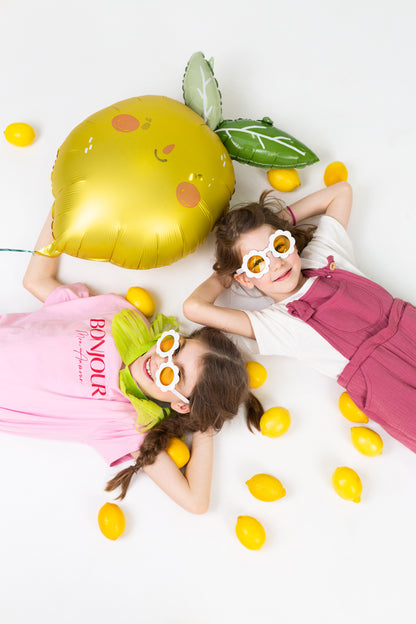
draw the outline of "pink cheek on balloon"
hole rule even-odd
[[[188,208],[192,208],[196,206],[200,201],[201,197],[199,192],[196,186],[191,183],[187,182],[182,182],[177,186],[176,190],[176,194],[178,202],[183,206]]]
[[[134,131],[139,128],[140,124],[139,120],[135,117],[131,115],[127,114],[121,114],[114,117],[111,122],[113,127],[116,131],[123,132],[130,132]]]
[[[167,146],[163,149],[163,153],[166,155],[170,153],[171,153],[175,146],[176,145],[172,144]]]

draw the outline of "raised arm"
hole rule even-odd
[[[23,284],[26,289],[43,302],[44,302],[51,292],[61,285],[61,282],[56,278],[59,264],[59,258],[51,258],[37,254],[33,254],[31,258],[23,279]],[[52,230],[52,211],[50,211],[37,240],[36,245],[36,249],[46,246],[53,241]]]
[[[192,441],[191,457],[183,474],[166,452],[161,452],[157,457],[154,463],[143,467],[144,472],[167,494],[178,504],[191,513],[200,514],[204,513],[208,510],[210,497],[213,462],[213,432],[210,430],[204,433],[198,432],[193,434]],[[139,453],[132,453],[136,459]]]
[[[251,338],[255,338],[249,318],[244,311],[215,305],[215,301],[225,288],[215,272],[211,276],[195,289],[185,301],[183,305],[183,311],[186,318],[202,325],[207,325],[228,332]]]
[[[295,217],[297,223],[313,216],[321,215],[325,214],[336,219],[346,228],[349,220],[352,204],[352,189],[349,183],[345,182],[340,182],[311,194],[289,205]],[[281,214],[290,222],[292,222],[292,217],[288,210],[284,209]]]

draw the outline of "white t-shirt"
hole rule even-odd
[[[233,293],[229,300],[230,307],[238,307],[244,310],[250,319],[257,343],[259,353],[263,355],[282,355],[297,358],[324,374],[337,379],[349,361],[342,355],[308,324],[301,320],[291,316],[286,308],[286,304],[302,297],[308,291],[316,277],[309,278],[296,294],[278,303],[273,303],[271,299],[266,297],[251,297],[250,305],[242,303],[240,295]],[[351,242],[343,226],[331,216],[322,216],[312,240],[303,251],[301,255],[302,269],[321,268],[327,265],[329,255],[333,255],[337,267],[359,275],[364,275],[354,264],[353,250]],[[238,296],[240,300],[236,306]]]

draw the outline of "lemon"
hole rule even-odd
[[[355,448],[364,455],[372,457],[382,453],[383,445],[383,441],[379,434],[372,430],[366,427],[351,427],[351,441]]]
[[[254,361],[246,361],[246,367],[249,377],[249,386],[254,389],[260,387],[265,381],[267,377],[267,372],[264,366],[258,362]]]
[[[286,495],[286,491],[280,481],[275,477],[268,474],[261,473],[255,475],[246,482],[250,492],[254,497],[262,501],[268,502],[278,500]]]
[[[368,418],[356,405],[349,396],[347,392],[343,392],[339,398],[339,408],[344,417],[348,419],[349,421],[359,423],[368,423]]]
[[[99,527],[104,536],[111,540],[115,540],[121,536],[125,529],[125,518],[123,512],[118,505],[111,503],[105,503],[98,512],[98,521]]]
[[[236,525],[235,529],[237,537],[242,544],[247,548],[251,550],[259,550],[263,545],[266,538],[266,534],[264,529],[260,522],[259,522],[254,518],[250,516],[239,516]]]
[[[290,192],[301,185],[300,179],[298,173],[295,169],[270,169],[267,173],[268,180],[271,186],[276,189],[283,192]]]
[[[131,287],[127,292],[126,297],[127,301],[136,307],[144,316],[149,317],[153,316],[155,309],[155,302],[152,296],[148,291],[143,288],[135,286],[137,287]]]
[[[190,458],[190,452],[186,443],[177,437],[173,437],[170,441],[166,450],[166,451],[173,461],[174,461],[178,468],[181,468],[187,464]]]
[[[342,181],[346,181],[348,178],[348,171],[346,167],[342,162],[338,161],[334,161],[327,166],[324,173],[324,182],[327,187]]]
[[[4,132],[5,137],[7,141],[14,145],[23,147],[29,145],[33,142],[35,138],[35,134],[34,130],[30,125],[25,123],[20,122],[18,123],[13,123],[7,126]]]
[[[362,490],[362,484],[359,475],[352,469],[348,467],[338,467],[334,472],[332,476],[332,482],[335,492],[342,498],[356,503],[360,502]]]
[[[291,422],[290,413],[286,408],[280,407],[274,407],[269,409],[261,416],[260,423],[260,429],[262,434],[272,438],[281,436],[289,429]]]

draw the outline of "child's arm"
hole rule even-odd
[[[49,294],[62,284],[56,279],[59,263],[59,258],[51,258],[37,254],[33,254],[31,258],[23,279],[23,284],[26,289],[43,302],[45,301]],[[36,249],[42,248],[53,242],[52,229],[52,211],[50,211],[36,243]]]
[[[290,207],[295,216],[297,223],[313,216],[325,214],[336,219],[346,228],[349,220],[352,204],[352,189],[349,183],[345,182],[340,182],[311,194],[296,202],[290,205]],[[292,217],[288,211],[284,209],[282,216],[292,223]]]
[[[185,317],[193,321],[202,325],[207,325],[228,332],[251,338],[255,338],[248,315],[243,311],[215,305],[215,299],[226,289],[215,272],[210,277],[194,290],[192,294],[184,301],[183,310]]]
[[[192,441],[191,457],[183,474],[166,452],[161,452],[157,457],[154,463],[143,467],[144,471],[155,483],[179,505],[191,513],[200,514],[205,513],[209,506],[213,461],[213,431],[208,431],[204,433],[198,432],[193,434]],[[132,454],[136,459],[140,452]]]

